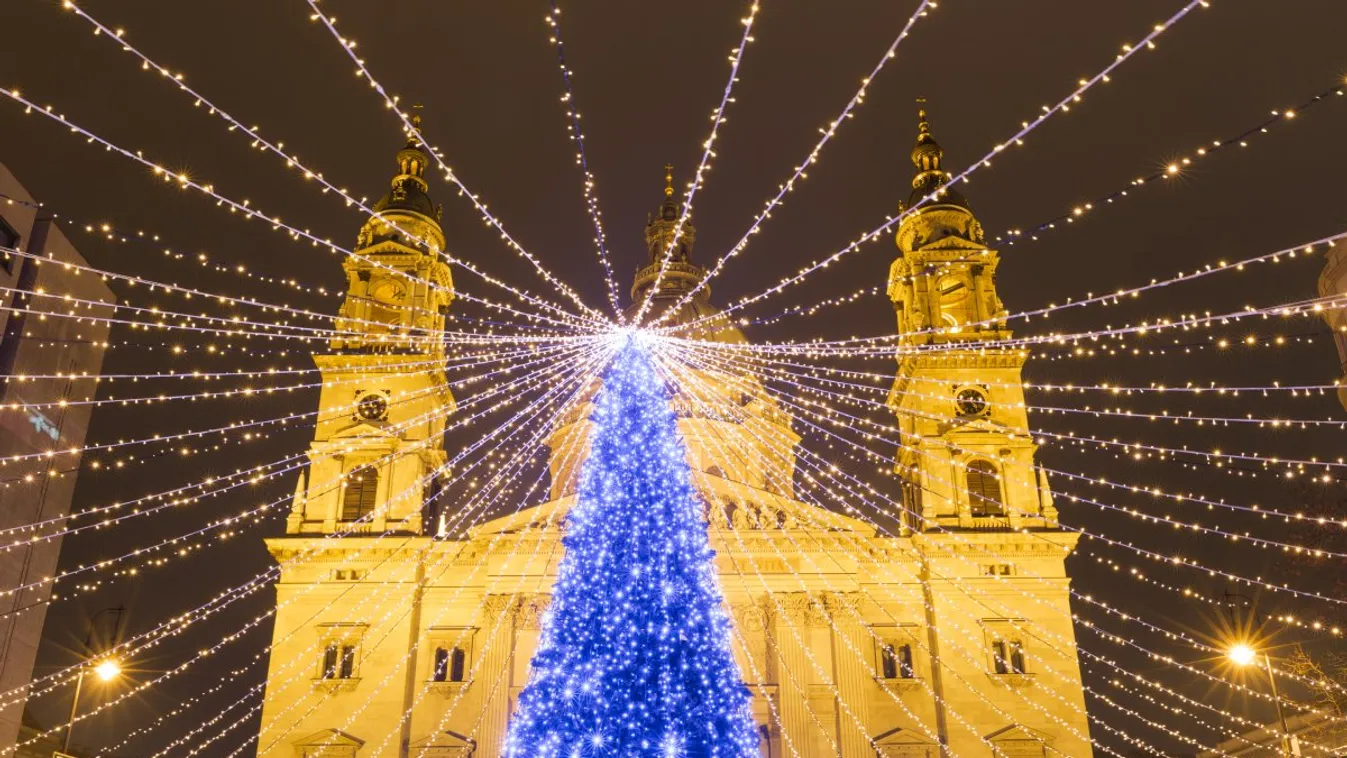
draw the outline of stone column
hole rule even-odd
[[[483,600],[481,628],[487,637],[481,664],[475,676],[473,685],[482,689],[482,718],[476,738],[479,758],[497,758],[501,755],[509,716],[509,701],[511,685],[510,665],[513,651],[516,602],[513,594],[489,594]]]
[[[942,325],[940,313],[939,294],[936,288],[936,282],[928,270],[924,270],[920,275],[920,290],[924,292],[925,314],[928,320],[927,328],[936,329]]]
[[[973,266],[971,270],[975,308],[975,320],[980,323],[989,319],[989,313],[987,303],[985,285],[986,275],[984,266]],[[978,328],[984,330],[990,329],[992,325],[984,324]]]
[[[779,708],[783,730],[800,758],[812,758],[812,722],[809,711],[808,692],[811,670],[803,643],[807,642],[810,602],[808,595],[804,592],[776,594],[776,603],[779,612],[775,616],[773,627],[773,639],[778,666]]]
[[[866,758],[874,753],[869,732],[868,704],[869,687],[873,671],[867,653],[873,650],[870,637],[860,617],[861,599],[858,593],[829,593],[824,597],[825,607],[833,626],[833,662],[839,697],[845,705],[839,704],[839,742],[842,758]]]

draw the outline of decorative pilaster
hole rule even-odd
[[[513,651],[516,603],[514,595],[492,594],[484,597],[481,628],[487,631],[488,636],[478,674],[482,686],[483,698],[481,724],[476,739],[482,758],[496,758],[501,754],[509,717],[510,673],[508,669]]]
[[[776,594],[776,602],[780,611],[774,620],[773,639],[779,664],[778,677],[780,712],[783,729],[799,758],[813,758],[808,691],[810,669],[806,652],[803,642],[807,639],[811,602],[806,592]]]
[[[839,715],[840,745],[842,758],[866,758],[874,753],[869,732],[868,703],[868,688],[873,672],[867,662],[866,650],[872,650],[868,633],[860,617],[862,597],[859,593],[827,593],[824,598],[825,609],[832,621],[833,633],[833,662],[839,697]]]

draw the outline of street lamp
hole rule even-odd
[[[104,683],[110,682],[120,676],[122,672],[121,662],[115,658],[109,657],[94,663],[87,659],[81,663],[77,677],[61,753],[69,756],[73,732],[85,675],[91,671]],[[121,622],[125,607],[119,606],[101,610],[89,619],[84,648],[86,654],[92,649],[95,627],[98,618],[107,612],[115,615],[113,640],[120,635]]]
[[[70,748],[74,724],[76,718],[81,691],[86,674],[91,670],[103,682],[109,682],[118,677],[122,671],[121,665],[117,660],[109,658],[91,666],[87,662],[81,665],[76,681],[75,689],[61,753],[70,755]]]
[[[1300,756],[1299,744],[1290,731],[1285,717],[1276,683],[1274,671],[1268,653],[1264,650],[1261,655],[1273,698],[1280,728],[1281,756]],[[1227,658],[1237,666],[1244,667],[1254,663],[1260,656],[1259,652],[1249,644],[1244,642],[1237,642],[1229,647],[1226,652]]]
[[[121,673],[121,667],[119,662],[114,659],[109,659],[101,662],[92,668],[97,675],[102,682],[108,682],[118,677]]]

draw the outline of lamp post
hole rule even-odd
[[[1238,666],[1243,667],[1252,664],[1261,657],[1269,682],[1271,694],[1275,704],[1280,730],[1281,756],[1300,756],[1298,741],[1291,733],[1283,710],[1270,657],[1266,651],[1260,653],[1247,643],[1240,642],[1233,645],[1226,651],[1227,658]]]
[[[85,676],[91,671],[103,682],[109,682],[119,677],[122,671],[120,662],[114,658],[106,658],[93,665],[87,657],[80,665],[62,746],[61,754],[69,755],[73,732]],[[90,618],[84,646],[86,656],[91,650],[96,622],[105,613],[115,614],[114,640],[118,635],[125,606],[103,609]]]

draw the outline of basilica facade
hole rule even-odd
[[[820,466],[798,449],[805,409],[765,391],[762,377],[737,357],[747,339],[714,307],[706,286],[685,298],[708,274],[694,261],[696,234],[669,186],[645,230],[651,264],[636,273],[632,300],[652,299],[652,310],[728,357],[682,368],[674,400],[694,482],[703,498],[722,592],[734,620],[734,650],[760,725],[764,757],[1088,756],[1092,754],[1064,565],[1077,536],[1061,528],[1025,413],[1020,374],[1026,354],[1001,343],[1010,336],[994,278],[999,261],[965,199],[946,184],[942,152],[923,119],[912,157],[916,175],[887,285],[897,316],[897,364],[888,402],[901,453],[891,464],[904,485],[901,500],[889,503],[854,479],[825,502],[798,484]],[[573,502],[590,427],[591,385],[543,430],[550,455],[547,501],[479,524],[437,495],[447,475],[444,429],[457,416],[438,339],[413,339],[442,331],[455,286],[441,255],[445,241],[425,175],[430,156],[414,138],[397,156],[397,173],[345,265],[349,288],[329,352],[314,357],[324,381],[308,469],[300,477],[285,535],[266,542],[278,565],[275,622],[258,750],[265,758],[496,757],[530,663],[559,563],[565,514]],[[846,515],[846,502],[879,501],[898,515],[887,527]],[[464,531],[445,527],[453,519],[476,524]]]

